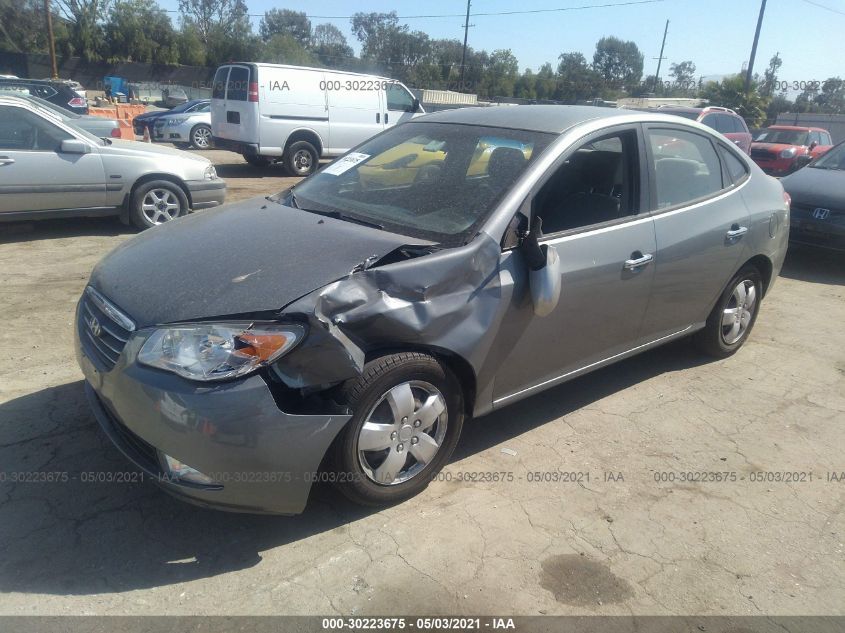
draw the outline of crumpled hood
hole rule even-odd
[[[780,180],[786,192],[792,197],[793,204],[839,208],[845,207],[845,171],[839,170],[818,169],[811,167],[805,167]]]
[[[354,267],[373,255],[382,256],[409,242],[421,243],[405,236],[313,214],[258,198],[201,212],[146,231],[122,244],[103,259],[92,272],[90,283],[131,317],[139,328],[164,323],[276,310],[314,290],[347,275]]]

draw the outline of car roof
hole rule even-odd
[[[649,118],[634,113],[630,110],[592,106],[544,105],[517,105],[509,106],[471,107],[440,111],[426,115],[420,119],[428,122],[443,123],[452,123],[526,130],[559,134],[576,125],[595,119],[622,117]],[[673,122],[676,117],[662,117],[656,113],[652,117]]]

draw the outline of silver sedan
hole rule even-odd
[[[175,149],[131,141],[98,138],[66,120],[60,119],[31,101],[11,96],[0,96],[0,221],[57,217],[118,215],[142,229],[158,225],[196,210],[221,205],[225,198],[226,186],[209,160]]]
[[[201,150],[212,148],[212,136],[210,103],[201,105],[197,110],[192,112],[162,116],[155,121],[153,132],[153,140],[157,142],[173,142],[177,147],[184,148],[190,147]]]

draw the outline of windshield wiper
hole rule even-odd
[[[288,204],[292,207],[310,213],[341,220],[381,230],[384,230],[384,225],[375,222],[361,219],[341,212],[336,210],[321,210],[303,207],[299,204],[295,193],[291,191],[288,196]],[[281,204],[281,199],[275,201]]]

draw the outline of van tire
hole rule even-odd
[[[272,162],[270,158],[262,156],[255,154],[242,154],[242,156],[247,163],[255,167],[265,168],[270,166],[271,162]]]
[[[319,160],[319,155],[315,147],[310,143],[306,141],[296,141],[288,146],[285,152],[283,159],[284,164],[290,175],[297,176],[308,176],[317,169]]]

